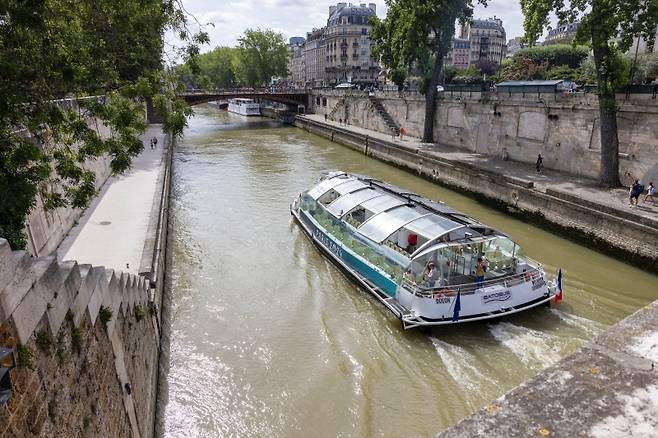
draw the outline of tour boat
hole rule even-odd
[[[380,301],[400,319],[404,328],[450,324],[495,318],[529,309],[561,298],[560,285],[548,280],[541,265],[525,256],[521,248],[506,235],[446,206],[371,178],[340,172],[329,172],[314,187],[298,196],[291,205],[291,213],[316,245],[334,262]]]
[[[228,111],[234,113],[245,116],[257,116],[261,115],[260,108],[260,104],[253,101],[253,99],[239,98],[229,100]]]

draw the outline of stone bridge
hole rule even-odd
[[[277,89],[228,89],[201,91],[190,91],[179,93],[179,96],[186,100],[190,106],[213,101],[239,98],[262,99],[294,106],[296,107],[300,105],[306,107],[308,104],[308,94],[305,90]]]

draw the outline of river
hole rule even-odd
[[[164,355],[166,380],[161,389],[160,422],[165,437],[214,437],[219,436],[264,437],[433,436],[576,349],[602,330],[658,297],[657,277],[491,209],[471,199],[309,133],[266,119],[249,119],[201,105],[175,150],[169,243],[168,324],[169,353]],[[552,275],[561,266],[564,271],[565,301],[553,308],[542,307],[492,323],[475,323],[417,331],[403,331],[399,321],[376,300],[360,290],[315,248],[289,214],[289,203],[329,168],[366,174],[433,199],[438,199],[510,235]]]

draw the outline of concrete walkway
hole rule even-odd
[[[159,178],[165,163],[166,137],[162,132],[160,125],[150,125],[142,137],[145,147],[143,152],[133,160],[132,168],[123,175],[110,177],[102,188],[100,192],[58,248],[57,255],[59,260],[77,260],[82,262],[131,273],[138,274],[140,263],[152,216],[151,212],[158,189]],[[156,149],[150,149],[150,140],[153,136],[159,138]]]
[[[398,138],[393,139],[391,135],[350,125],[346,126],[330,120],[325,121],[323,115],[311,115],[303,116],[314,121],[323,123],[381,140],[398,143],[410,148],[414,148],[446,160],[462,162],[504,175],[518,178],[533,183],[535,189],[544,192],[550,189],[566,193],[576,198],[613,209],[619,211],[625,218],[641,217],[658,224],[658,201],[653,205],[649,202],[643,204],[644,195],[640,196],[639,207],[629,207],[628,189],[607,189],[600,186],[595,180],[566,173],[545,169],[539,175],[536,171],[534,165],[515,161],[505,161],[465,150],[445,145],[424,143],[420,139],[407,136],[402,140]],[[630,185],[633,181],[622,181],[623,184]],[[642,183],[648,186],[648,180]]]

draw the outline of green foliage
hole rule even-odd
[[[566,65],[551,68],[546,72],[545,79],[566,79],[574,81],[578,80],[580,76],[578,69],[572,68]]]
[[[288,54],[288,49],[282,34],[269,29],[265,30],[246,29],[245,33],[239,40],[239,45],[237,51],[236,75],[241,85],[256,87],[268,85],[273,78],[279,76],[287,76]]]
[[[171,103],[162,106],[166,115],[170,108],[180,110],[176,95],[164,91],[172,88],[162,66],[163,36],[166,31],[176,31],[187,45],[180,55],[189,60],[198,53],[198,45],[208,41],[205,32],[193,34],[187,30],[187,20],[177,0],[109,0],[100,2],[88,0],[47,0],[35,2],[7,0],[0,4],[0,115],[0,236],[8,239],[13,248],[25,248],[24,226],[27,214],[40,198],[47,210],[65,206],[84,207],[96,193],[94,173],[85,169],[84,164],[103,155],[110,156],[113,173],[120,174],[129,168],[132,159],[143,147],[138,136],[144,131],[144,99],[162,96]],[[174,135],[183,131],[178,113],[166,128],[175,128]],[[94,117],[109,128],[109,136],[101,135],[100,126],[91,122]],[[56,102],[63,98],[72,99],[68,102]]]
[[[652,52],[654,53],[643,54],[638,56],[636,64],[634,68],[633,83],[639,84],[655,82],[658,78],[658,52]]]
[[[536,64],[547,64],[549,68],[566,65],[574,69],[578,67],[583,60],[589,56],[590,48],[583,45],[577,46],[561,44],[554,44],[556,45],[535,46],[524,48],[515,53],[511,60],[526,58],[531,60]]]
[[[574,0],[570,2],[555,0],[521,0],[521,6],[524,16],[525,41],[533,46],[548,25],[551,14],[555,14],[560,23],[580,21],[574,42],[589,45],[592,49],[596,74],[601,115],[601,166],[599,180],[602,184],[609,186],[619,186],[619,144],[617,126],[615,122],[616,105],[615,92],[628,76],[627,64],[619,54],[629,50],[634,36],[642,36],[652,44],[655,37],[655,30],[658,23],[658,2],[654,0],[643,1],[631,0]]]
[[[98,316],[102,324],[104,329],[107,330],[107,325],[108,323],[111,319],[113,315],[112,309],[108,307],[102,306],[101,305]]]
[[[472,0],[387,0],[388,12],[384,21],[375,17],[371,19],[372,29],[370,35],[373,46],[373,57],[379,60],[391,71],[402,68],[409,72],[415,66],[422,66],[423,77],[427,74],[429,80],[423,80],[423,85],[426,90],[426,104],[427,110],[424,129],[423,140],[429,142],[433,141],[433,124],[436,111],[436,87],[442,75],[444,57],[450,49],[457,21],[463,22],[472,18],[473,8]]]
[[[407,78],[407,70],[402,67],[397,67],[391,71],[391,79],[397,87],[400,92],[404,87],[405,82]]]
[[[136,320],[139,322],[145,317],[145,312],[142,306],[135,306],[134,311]]]
[[[206,89],[227,88],[231,88],[237,86],[237,81],[236,72],[238,60],[238,49],[229,47],[217,47],[208,53],[200,54],[196,62],[196,69],[189,62],[175,67],[174,71],[182,83],[188,88]]]
[[[82,348],[82,329],[78,327],[73,327],[72,330],[71,334],[72,346],[74,350],[76,353],[80,353],[80,352]]]
[[[38,348],[42,351],[46,353],[50,353],[50,348],[52,344],[52,338],[47,330],[40,330],[36,335],[36,343]]]
[[[23,345],[17,345],[17,353],[18,361],[17,365],[20,367],[29,369],[33,370],[34,368],[33,359],[34,355],[32,351],[27,346]]]

